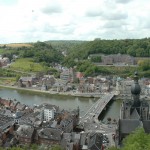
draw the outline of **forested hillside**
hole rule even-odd
[[[30,47],[24,47],[26,46],[20,47],[6,47],[8,46],[4,47],[5,46],[1,47],[0,52],[3,56],[4,58],[5,56],[10,58],[11,61],[13,59],[13,55],[15,54],[21,58],[33,58],[34,62],[42,63],[41,62],[45,63],[45,65],[49,65],[51,63],[61,63],[63,59],[63,56],[61,51],[55,49],[50,45],[52,44],[47,44],[43,42],[37,42],[31,45],[33,46]]]
[[[124,54],[128,54],[135,57],[149,57],[150,55],[150,38],[147,38],[143,39],[135,39],[117,40],[96,40],[83,43],[78,46],[74,47],[70,53],[70,57],[74,58],[85,59],[91,54],[103,53],[104,54],[115,54],[119,53]]]
[[[59,63],[63,65],[63,66],[72,67],[76,66],[77,71],[79,71],[83,72],[85,76],[94,76],[100,74],[114,74],[114,72],[121,76],[127,76],[132,74],[131,72],[135,71],[137,68],[129,67],[131,66],[122,67],[116,68],[118,67],[107,67],[97,66],[93,64],[92,59],[88,61],[88,56],[92,54],[103,54],[107,55],[112,54],[128,54],[132,56],[137,57],[147,58],[147,60],[142,60],[138,62],[139,68],[137,69],[141,71],[141,75],[144,76],[150,76],[150,63],[149,59],[150,55],[150,38],[147,38],[143,39],[136,39],[114,40],[106,40],[96,39],[93,41],[54,41],[40,42],[32,43],[31,46],[25,47],[27,46],[19,47],[10,47],[3,45],[0,49],[0,54],[3,54],[3,57],[6,56],[10,58],[11,61],[13,59],[13,55],[15,54],[21,58],[32,58],[34,62],[38,63],[42,63],[43,66],[54,66],[51,64],[55,63]],[[61,53],[66,51],[66,55],[65,56]],[[100,57],[98,58],[93,58],[95,59],[100,61]]]
[[[69,40],[58,40],[60,41],[54,40],[50,40],[52,41],[44,41],[46,42],[44,43],[51,44],[54,49],[61,51],[65,51],[70,52],[68,51],[72,50],[78,46],[80,46],[82,44],[87,42],[88,41],[83,41]]]

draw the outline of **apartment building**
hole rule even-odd
[[[73,68],[69,68],[71,69],[65,69],[61,72],[60,77],[60,79],[66,82],[66,81],[69,82],[74,82],[74,81],[76,77],[75,69]]]

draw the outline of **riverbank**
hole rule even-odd
[[[61,92],[49,91],[45,91],[37,89],[29,88],[23,88],[15,86],[4,85],[0,84],[0,87],[3,88],[13,89],[17,90],[26,91],[39,93],[43,93],[48,94],[55,95],[59,96],[57,95],[64,96],[79,97],[88,98],[99,98],[104,94],[98,93],[81,93],[67,92]]]

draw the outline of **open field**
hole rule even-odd
[[[9,44],[0,44],[1,47],[5,45],[7,46],[5,47],[10,47],[15,48],[22,47],[26,46],[24,47],[32,47],[32,44],[26,43],[13,43]]]
[[[16,78],[14,77],[1,77],[0,80],[0,84],[7,85],[14,85],[16,81]]]
[[[45,71],[47,68],[42,65],[38,63],[33,62],[33,59],[31,58],[20,58],[22,59],[18,59],[13,63],[12,64],[10,67],[11,70],[14,70],[26,72],[36,72]]]

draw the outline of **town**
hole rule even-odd
[[[126,95],[130,94],[130,87],[132,83],[132,78],[128,77],[129,78],[122,78],[115,75],[100,75],[93,77],[84,77],[84,73],[76,71],[76,67],[72,68],[63,67],[63,66],[59,64],[56,64],[52,67],[61,73],[59,78],[54,77],[54,75],[50,73],[48,74],[41,73],[33,74],[26,76],[21,76],[16,83],[10,85],[9,83],[5,83],[2,85],[7,86],[11,86],[15,88],[19,88],[23,89],[39,91],[40,92],[44,91],[48,93],[54,94],[78,96],[89,97],[99,97],[105,93],[113,92],[115,91],[119,94]],[[108,57],[104,56],[104,65],[113,64],[113,63],[112,60],[117,60],[114,64],[115,65],[122,65],[127,64],[134,65],[136,61],[134,58],[127,55],[114,55]],[[150,82],[149,78],[141,78],[140,83],[142,87],[142,92],[143,96],[144,94],[149,95],[150,91]],[[0,63],[2,68],[9,68],[9,67],[13,62],[10,61],[8,57],[3,57],[3,59],[0,55]],[[16,59],[19,57],[15,55],[14,54],[13,58]]]
[[[150,29],[150,0],[94,0],[90,1],[70,0],[0,0],[0,104],[0,150],[150,150]]]
[[[48,147],[57,144],[64,148],[64,149],[75,150],[83,149],[84,150],[88,149],[93,150],[94,148],[97,150],[106,149],[112,146],[117,146],[117,144],[121,142],[123,134],[121,129],[121,131],[116,130],[119,121],[120,127],[124,125],[121,122],[121,125],[119,120],[114,120],[114,122],[110,122],[110,120],[106,123],[101,123],[99,116],[108,103],[113,99],[116,99],[121,97],[126,101],[136,101],[134,95],[141,93],[141,100],[148,100],[150,95],[149,86],[150,80],[146,78],[139,81],[139,83],[143,90],[137,92],[131,87],[136,87],[132,84],[137,84],[136,75],[133,83],[133,79],[124,79],[118,78],[114,81],[113,79],[105,78],[96,79],[90,78],[84,79],[86,82],[80,82],[84,85],[93,85],[94,88],[97,85],[104,85],[95,89],[98,91],[90,90],[80,91],[80,93],[91,94],[88,96],[94,95],[98,92],[100,98],[87,112],[84,116],[80,116],[80,107],[76,108],[75,110],[69,111],[62,109],[57,106],[45,103],[40,105],[34,105],[33,107],[20,103],[19,100],[6,99],[0,98],[0,106],[1,104],[0,112],[1,146],[6,147],[19,146],[35,144],[40,145],[45,145]],[[36,89],[38,81],[33,78],[25,77],[18,80],[18,86],[22,88],[31,88]],[[49,84],[55,84],[54,79],[53,82],[48,82],[51,78],[44,76],[41,81],[44,81],[44,85],[48,87]],[[57,87],[57,93],[62,91],[67,92],[62,89]],[[73,93],[73,95],[77,92],[70,89],[69,92]],[[47,89],[42,87],[42,91]],[[134,116],[139,112],[134,112]],[[129,113],[124,110],[124,113]],[[124,116],[128,119],[127,115]],[[131,100],[133,96],[134,100]],[[139,125],[137,123],[135,127]],[[125,119],[121,117],[120,119]],[[149,110],[147,113],[149,114]],[[144,105],[141,106],[144,107]]]
[[[1,97],[0,100],[1,107],[0,112],[1,124],[0,122],[1,139],[0,146],[6,148],[15,147],[31,149],[33,145],[42,149],[51,149],[56,145],[63,149],[70,150],[101,150],[108,149],[112,147],[120,148],[122,145],[123,139],[138,127],[144,128],[145,133],[149,133],[149,110],[150,90],[150,81],[148,71],[149,67],[148,58],[139,58],[124,54],[117,53],[119,54],[104,55],[104,54],[97,55],[92,54],[88,56],[87,60],[80,60],[77,58],[74,59],[72,64],[70,67],[68,60],[66,64],[58,61],[47,62],[47,60],[43,60],[43,62],[37,61],[37,59],[45,59],[46,55],[40,53],[40,50],[46,49],[45,53],[52,49],[51,45],[43,42],[38,42],[31,45],[33,49],[29,47],[13,48],[5,46],[1,47],[9,51],[13,50],[20,51],[19,56],[15,53],[7,54],[2,54],[0,57],[0,67],[1,71],[0,85],[3,90],[3,88],[21,91],[26,91],[48,95],[59,96],[61,100],[63,96],[68,97],[82,97],[86,99],[90,98],[95,100],[84,112],[81,105],[72,107],[73,109],[67,110],[67,103],[65,103],[66,107],[62,108],[57,102],[59,106],[50,103],[50,98],[48,103],[40,101],[40,104],[34,103],[34,105],[24,104],[25,101],[22,101],[18,98],[13,99],[11,96],[6,98]],[[116,116],[109,115],[104,121],[103,118],[113,103],[117,102],[119,99],[121,106],[118,106],[119,111]],[[67,54],[64,50],[58,53],[60,55],[67,59]],[[36,52],[39,51],[40,55],[34,58],[28,58],[27,56],[31,55],[35,52],[35,57],[38,53]],[[55,49],[52,54],[59,55]],[[53,58],[47,53],[49,61]],[[133,71],[139,70],[139,76],[137,72],[133,75]],[[126,123],[132,128],[126,129]]]

